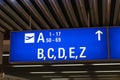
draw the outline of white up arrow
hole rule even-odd
[[[98,41],[102,40],[101,39],[101,34],[103,34],[103,32],[99,30],[98,31],[97,30],[95,34],[99,35],[98,36]]]

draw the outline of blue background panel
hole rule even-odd
[[[111,27],[113,28],[109,28],[109,32],[110,42],[110,58],[113,59],[120,59],[120,27]]]
[[[81,28],[76,29],[70,29],[52,30],[43,30],[27,31],[15,32],[11,32],[10,47],[10,62],[41,62],[58,61],[81,60],[104,60],[108,58],[107,45],[106,28]],[[25,34],[30,34],[30,33],[34,34],[34,43],[25,43]],[[66,59],[64,58],[59,58],[58,55],[58,48],[64,48],[65,52],[65,55]],[[44,51],[44,58],[40,59],[37,58],[38,54],[38,48],[42,48]],[[38,37],[40,33],[42,33],[44,37],[44,44],[41,40],[39,43],[37,43]],[[83,55],[87,57],[85,58],[80,58],[79,56],[83,49],[80,49],[80,47],[86,47],[86,50],[85,50]],[[99,30],[103,32],[103,34],[101,34],[101,39],[102,40],[98,41],[98,35],[94,33]],[[49,48],[53,48],[54,49],[53,53],[51,50],[50,52],[50,56],[54,55],[54,58],[50,59],[49,57],[48,59],[48,52],[47,52]],[[76,49],[72,49],[72,51],[75,52],[71,55],[76,57],[77,58],[72,58],[70,57],[70,53],[69,51],[70,47],[74,47]],[[48,42],[47,39],[51,39],[51,42]],[[31,37],[28,35],[27,35],[27,36]],[[42,38],[41,36],[40,38]],[[62,56],[62,53],[61,54]]]

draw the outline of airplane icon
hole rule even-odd
[[[29,40],[35,36],[26,36],[26,40]]]
[[[35,34],[33,33],[25,33],[24,39],[24,43],[34,43]]]

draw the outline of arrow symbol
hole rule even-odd
[[[98,41],[102,40],[101,39],[101,34],[103,34],[103,32],[99,30],[98,31],[97,30],[95,34],[99,35],[98,36]]]

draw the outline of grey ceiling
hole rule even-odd
[[[113,26],[120,26],[120,0],[0,0],[0,31],[4,33],[5,34],[4,39],[10,40],[10,32],[13,31],[31,30],[48,29],[52,29],[71,28],[81,28],[86,27],[84,28],[95,27],[101,27],[106,26],[104,27]],[[3,71],[7,74],[25,77],[30,78],[34,80],[38,80],[43,76],[56,75],[58,76],[69,77],[70,75],[85,75],[80,73],[76,74],[62,74],[59,72],[64,71],[71,71],[69,70],[76,71],[87,71],[89,72],[85,74],[90,75],[90,78],[95,78],[95,80],[96,80],[96,75],[99,75],[96,73],[94,73],[94,71],[99,70],[120,70],[120,65],[114,66],[113,65],[109,66],[93,66],[92,64],[93,62],[79,62],[82,63],[86,65],[84,66],[71,66],[67,67],[61,66],[63,67],[57,67],[51,66],[52,64],[53,63],[41,64],[45,66],[43,67],[32,67],[16,68],[10,67],[14,65],[13,64],[9,64],[9,59],[8,55],[6,58],[4,55],[3,60],[3,65],[1,65],[2,71]],[[32,75],[28,73],[31,71],[53,71],[57,73],[55,74],[46,74]],[[8,54],[9,52],[8,50],[4,52],[4,54]],[[104,73],[104,74],[110,75],[111,74],[112,75],[112,73]],[[112,63],[109,61],[105,61],[105,63]],[[120,73],[113,73],[113,74],[117,74],[120,75]],[[95,62],[93,63],[97,63],[99,62]],[[103,73],[99,73],[99,74],[103,74]],[[78,62],[76,62],[76,63],[80,63]],[[118,62],[120,61],[115,61]],[[41,63],[36,63],[39,64]]]

